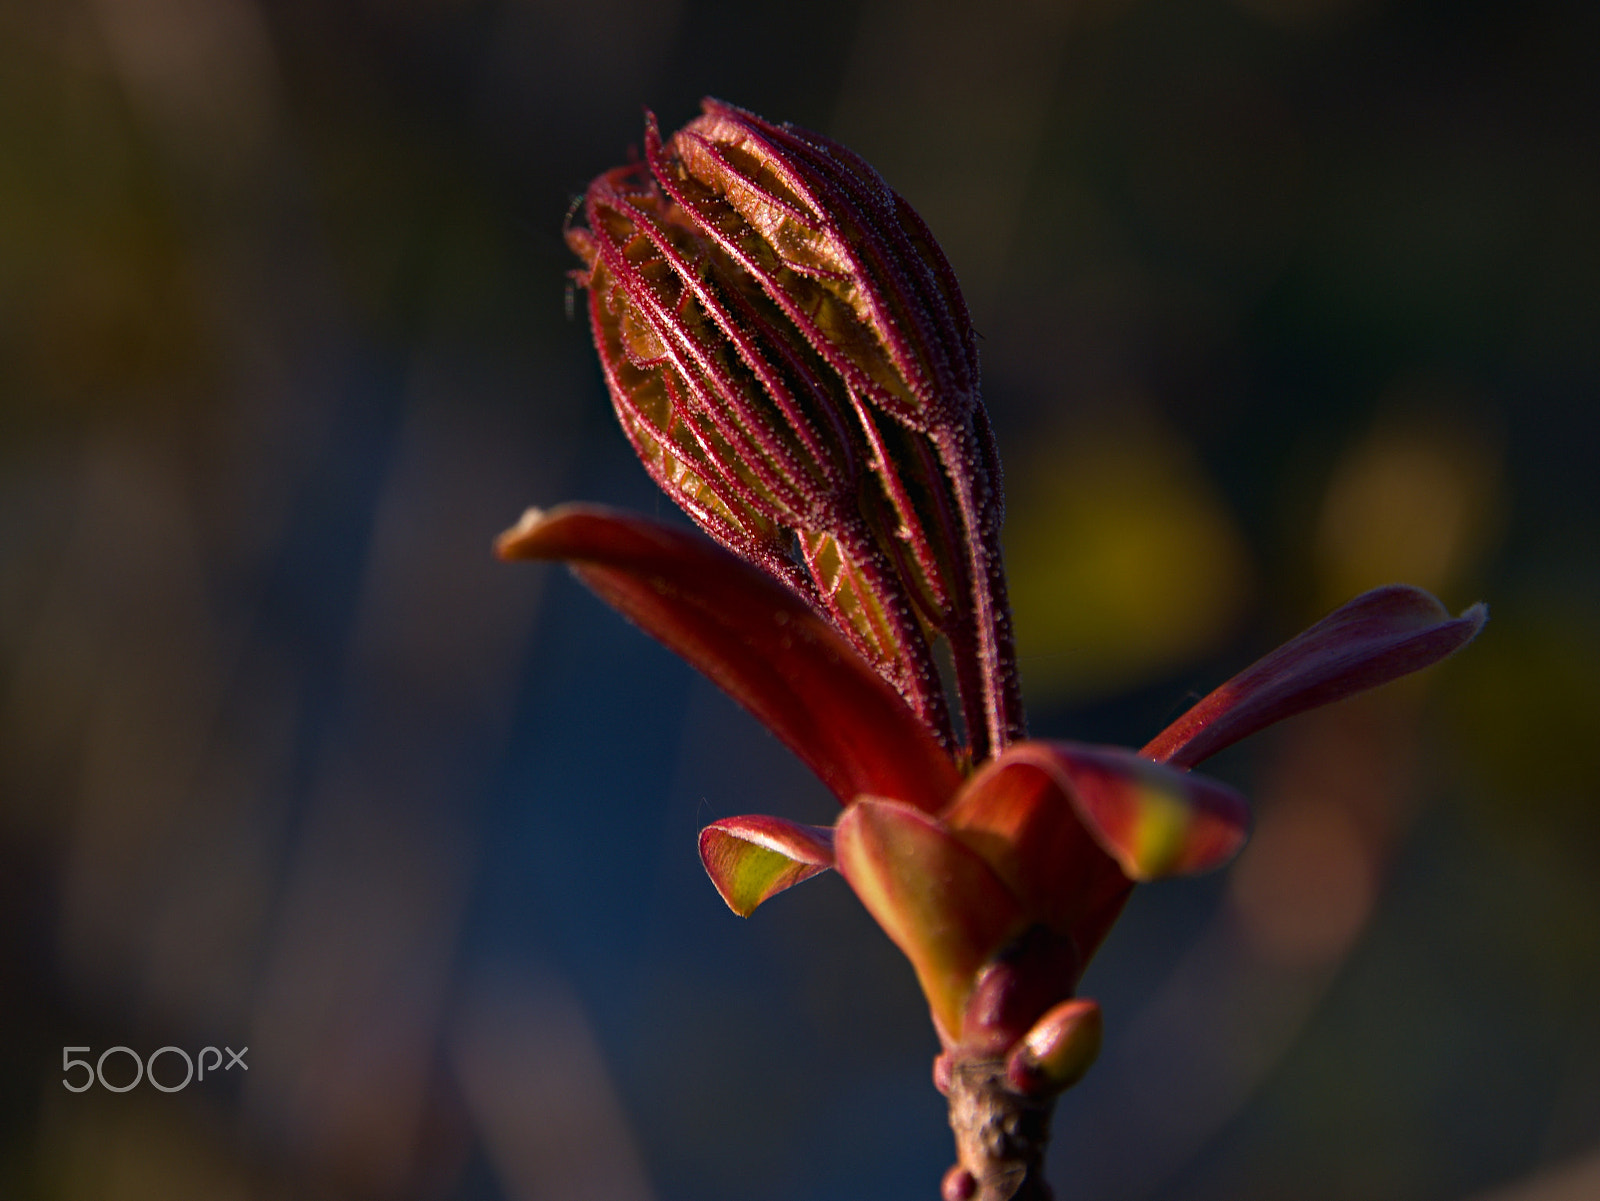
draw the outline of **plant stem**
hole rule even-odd
[[[1023,1096],[1007,1086],[1004,1058],[959,1060],[952,1064],[948,1094],[949,1114],[959,1160],[944,1179],[944,1201],[1050,1201],[1052,1193],[1044,1177],[1044,1159],[1056,1095]]]

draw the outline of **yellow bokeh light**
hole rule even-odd
[[[1007,563],[1024,680],[1032,697],[1062,698],[1131,687],[1203,653],[1225,635],[1244,598],[1249,571],[1246,552],[1230,518],[1202,470],[1176,436],[1146,416],[1077,424],[1039,442],[1031,453],[1014,458],[1008,477]]]

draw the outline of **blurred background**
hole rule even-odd
[[[937,1047],[909,969],[840,882],[821,877],[743,922],[729,915],[695,854],[698,827],[746,811],[827,822],[827,793],[769,735],[554,568],[496,563],[489,542],[527,506],[581,498],[669,516],[616,428],[566,273],[561,227],[572,198],[639,143],[648,104],[669,129],[708,93],[822,130],[860,151],[921,210],[967,288],[1008,474],[1008,547],[1023,668],[1036,733],[1141,745],[1194,698],[1358,589],[1401,578],[1434,589],[1454,610],[1486,598],[1494,618],[1477,645],[1410,682],[1293,723],[1214,762],[1259,814],[1251,846],[1226,873],[1140,891],[1084,983],[1107,1006],[1108,1047],[1086,1082],[1063,1100],[1051,1169],[1073,1201],[1578,1201],[1600,1195],[1600,9],[1586,0],[39,0],[0,4],[0,1197],[743,1201],[933,1197],[953,1150],[928,1065]],[[105,1086],[63,1087],[63,1048],[247,1048],[246,1066],[137,1084],[128,1052],[102,1062]]]

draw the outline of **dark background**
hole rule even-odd
[[[583,322],[567,316],[562,216],[588,180],[640,142],[644,104],[675,128],[707,93],[828,132],[867,156],[926,216],[967,288],[1009,478],[1008,552],[1035,732],[1135,745],[1248,660],[1363,587],[1403,578],[1494,614],[1477,645],[1422,677],[1259,738],[1213,765],[1259,802],[1255,842],[1227,873],[1141,891],[1084,983],[1107,1006],[1107,1053],[1059,1112],[1051,1167],[1063,1200],[1575,1201],[1600,1195],[1600,588],[1595,398],[1600,381],[1600,8],[1587,1],[1265,0],[959,4],[937,0],[747,6],[698,0],[65,0],[0,6],[0,1196],[57,1199],[435,1198],[684,1199],[932,1198],[952,1150],[927,1069],[936,1044],[909,969],[833,876],[736,920],[702,876],[693,836],[712,817],[750,811],[829,821],[826,793],[755,724],[554,568],[496,564],[489,541],[526,506],[582,497],[667,515],[614,425]],[[247,1065],[171,1092],[64,1089],[61,1048],[249,1046]]]

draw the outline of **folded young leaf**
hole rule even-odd
[[[834,866],[832,828],[804,825],[768,815],[750,815],[719,820],[704,828],[699,835],[699,849],[705,868],[722,898],[737,915],[746,917],[771,896]]]
[[[912,963],[946,1045],[952,1045],[961,1032],[963,1011],[980,967],[1028,925],[1017,901],[984,860],[919,809],[889,800],[862,798],[847,808],[835,828],[836,865],[871,914]]]
[[[1031,918],[1075,939],[1084,958],[1091,954],[1128,895],[1132,885],[1119,865],[1092,834],[1056,772],[1033,762],[1022,749],[1035,745],[1022,742],[975,774],[940,818],[953,835],[983,858],[1013,893]]]
[[[984,857],[1033,917],[1075,937],[1085,958],[1091,955],[1126,895],[1131,882],[1209,870],[1228,860],[1244,842],[1249,816],[1244,799],[1221,783],[1154,763],[1127,750],[1031,740],[1017,744],[976,773],[941,818],[953,834]]]
[[[957,767],[897,692],[845,643],[837,632],[792,592],[740,558],[699,536],[645,519],[590,506],[568,505],[546,512],[531,510],[495,544],[502,559],[566,560],[576,575],[603,599],[692,664],[748,710],[813,769],[843,804],[864,793],[892,797],[929,811],[940,809],[959,783]]]
[[[1144,756],[1177,767],[1190,767],[1274,722],[1382,684],[1428,666],[1452,654],[1471,641],[1487,620],[1487,608],[1479,602],[1454,618],[1432,594],[1408,585],[1390,585],[1360,595],[1214,690],[1142,749]]]

